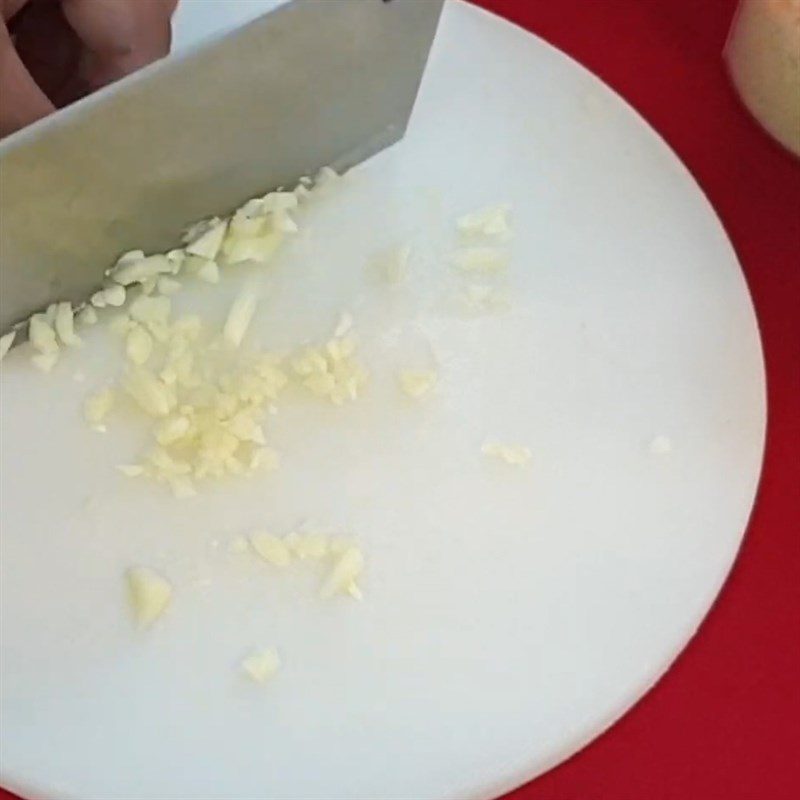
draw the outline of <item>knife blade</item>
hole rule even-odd
[[[157,253],[174,246],[180,230],[195,220],[232,210],[244,200],[278,186],[288,186],[327,164],[342,172],[400,139],[408,125],[444,0],[293,0],[223,37],[151,66],[0,142],[0,333],[58,299],[82,303],[101,283],[104,271],[121,252],[134,248]]]

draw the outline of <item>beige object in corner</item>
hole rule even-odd
[[[800,0],[740,0],[725,49],[725,58],[732,81],[743,102],[760,124],[778,141],[796,155],[800,156]]]

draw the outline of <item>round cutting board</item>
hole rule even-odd
[[[12,352],[2,366],[1,783],[29,797],[138,799],[488,798],[527,780],[568,756],[614,721],[652,685],[694,633],[725,579],[742,537],[756,490],[765,430],[764,374],[755,316],[735,254],[713,210],[681,163],[634,112],[585,70],[538,39],[469,5],[447,5],[410,130],[404,142],[360,168],[300,217],[303,230],[267,271],[231,271],[219,287],[186,286],[175,305],[221,322],[241,282],[256,280],[263,297],[251,341],[282,350],[329,336],[341,312],[351,312],[371,378],[365,397],[337,410],[296,393],[269,420],[268,438],[283,455],[280,470],[178,502],[157,486],[126,479],[114,469],[139,454],[145,432],[123,417],[113,417],[106,435],[90,431],[81,418],[82,400],[120,372],[119,343],[97,328],[46,377],[30,367],[24,347]],[[351,534],[365,552],[364,600],[318,598],[319,569],[307,562],[280,572],[228,545],[257,527],[284,534],[306,518]],[[515,232],[507,274],[489,278],[509,304],[481,314],[461,303],[468,282],[449,265],[457,215],[494,202],[511,202]],[[131,564],[148,564],[168,576],[175,588],[172,606],[150,631],[134,631],[125,603],[123,573]],[[179,47],[262,10],[270,3],[207,2],[182,4],[176,38]],[[257,646],[276,646],[284,665],[272,682],[257,686],[240,675],[239,660]],[[410,244],[409,276],[399,287],[382,285],[368,266],[375,253]],[[440,379],[435,393],[414,404],[397,391],[398,369],[435,366]],[[524,470],[488,460],[480,452],[486,439],[525,444],[534,456]]]

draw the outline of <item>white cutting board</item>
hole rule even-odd
[[[755,316],[735,254],[715,214],[685,168],[638,116],[594,77],[535,37],[467,5],[451,3],[446,9],[411,129],[405,142],[373,161],[303,221],[307,230],[262,280],[268,290],[253,340],[274,347],[326,336],[342,310],[352,311],[373,377],[364,401],[338,410],[300,401],[284,406],[270,424],[270,439],[285,454],[281,471],[182,502],[114,472],[138,454],[142,432],[119,421],[105,436],[88,431],[81,419],[82,398],[115,375],[119,364],[98,332],[48,378],[30,369],[20,349],[2,367],[2,783],[32,798],[140,799],[489,798],[546,770],[601,732],[652,685],[696,630],[727,574],[748,519],[759,475],[765,427],[764,374]],[[305,517],[338,527],[359,538],[367,558],[364,601],[317,599],[318,574],[308,567],[279,574],[253,558],[228,554],[227,541],[260,525],[283,534]],[[505,314],[465,319],[449,302],[460,283],[445,262],[455,215],[498,200],[513,202],[516,233],[508,281],[513,306]],[[122,573],[131,563],[151,564],[175,582],[174,606],[145,636],[133,631],[124,600]],[[368,283],[364,266],[371,252],[408,240],[415,247],[410,280],[396,291]],[[396,369],[435,359],[442,378],[438,393],[417,406],[403,401],[394,385]],[[179,19],[178,44],[225,24],[233,3],[185,1]],[[284,668],[268,686],[251,685],[238,674],[238,660],[257,645],[277,646]],[[535,455],[528,471],[486,462],[479,450],[487,436],[529,445]],[[179,303],[221,320],[242,275],[215,289],[187,289]],[[670,437],[673,452],[655,456],[647,446],[658,434]],[[248,3],[242,13],[253,14],[268,3]]]

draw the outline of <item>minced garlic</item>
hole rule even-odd
[[[242,660],[241,667],[244,673],[253,681],[257,683],[265,683],[277,673],[281,666],[280,658],[277,652],[274,648],[256,650]]]
[[[154,570],[146,567],[136,567],[128,570],[126,574],[129,600],[136,623],[140,629],[148,628],[163,614],[170,602],[172,594],[172,586],[166,579]]]
[[[399,382],[402,390],[405,394],[414,399],[419,399],[430,392],[436,385],[438,377],[436,372],[432,370],[404,370],[399,373]]]
[[[528,447],[517,444],[502,444],[495,442],[488,442],[483,445],[482,450],[484,455],[501,460],[510,465],[515,466],[525,466],[530,463],[532,456],[532,452]]]

